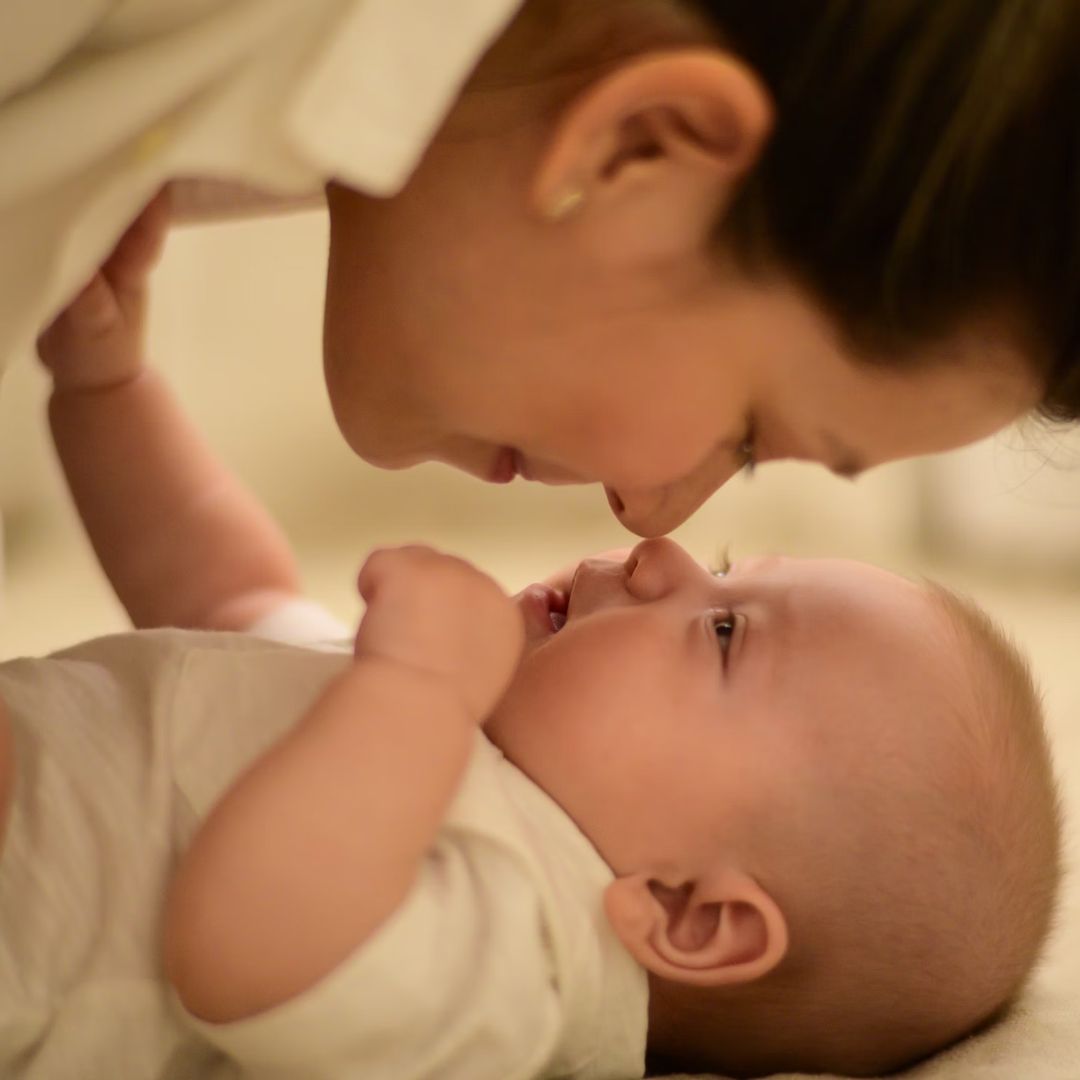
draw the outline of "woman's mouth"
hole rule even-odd
[[[498,453],[488,477],[489,482],[497,484],[508,484],[520,474],[521,454],[512,447],[502,447]]]
[[[506,484],[518,477],[524,480],[551,486],[573,485],[591,483],[590,479],[564,467],[541,460],[528,458],[520,449],[512,447],[502,447],[498,452],[487,477],[490,483]]]

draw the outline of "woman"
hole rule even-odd
[[[890,459],[963,445],[1033,409],[1071,420],[1080,409],[1076,354],[1080,235],[1077,196],[1080,8],[1063,0],[548,0],[327,0],[201,4],[148,0],[103,14],[101,0],[55,0],[0,31],[13,60],[0,66],[0,150],[7,165],[0,183],[0,353],[8,354],[70,299],[161,185],[179,178],[224,178],[290,198],[325,187],[332,225],[324,342],[327,383],[340,429],[361,457],[388,468],[441,459],[490,480],[601,483],[623,524],[644,536],[671,530],[742,466],[786,456],[817,460],[845,476]]]

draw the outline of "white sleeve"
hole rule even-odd
[[[359,1076],[366,1080],[529,1080],[541,1071],[557,1046],[563,1021],[541,925],[540,902],[528,875],[513,856],[487,841],[458,836],[440,842],[404,903],[363,947],[311,990],[273,1010],[233,1024],[210,1025],[187,1016],[197,1031],[261,1080],[340,1080]]]
[[[247,628],[248,633],[267,640],[288,644],[319,648],[350,647],[353,634],[348,628],[319,604],[303,598],[292,598],[279,605]]]

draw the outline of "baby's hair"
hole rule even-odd
[[[1013,938],[1019,953],[1013,957],[1017,977],[1005,1006],[1020,992],[1051,935],[1063,875],[1062,842],[1064,815],[1043,715],[1042,700],[1028,664],[1006,631],[971,599],[936,582],[926,580],[925,587],[953,624],[969,664],[969,686],[978,699],[976,709],[968,714],[970,744],[977,749],[988,769],[982,814],[1008,816],[1000,825],[999,835],[1010,834],[1010,846],[1037,853],[1027,868],[1031,902],[1015,913],[1023,932]],[[1016,790],[1033,803],[1030,814],[1021,813],[1013,802],[994,797],[1000,789]],[[987,722],[995,713],[1004,719],[1004,723]],[[1002,874],[1010,869],[1008,857],[1002,862]]]
[[[931,742],[917,760],[904,755],[903,744],[874,746],[888,766],[890,781],[883,784],[881,770],[857,768],[865,744],[818,766],[822,783],[813,793],[796,795],[777,833],[761,833],[753,846],[770,846],[756,874],[788,917],[792,946],[778,968],[753,984],[706,990],[655,981],[653,990],[679,1018],[678,1039],[683,1055],[672,1065],[745,1078],[795,1070],[872,1077],[906,1067],[991,1023],[1007,1011],[1026,984],[1050,935],[1061,879],[1062,812],[1037,691],[1023,657],[999,627],[973,603],[936,584],[925,584],[929,605],[961,660],[937,679],[926,673],[928,702],[920,718]],[[914,721],[907,702],[890,724]],[[940,632],[927,642],[928,658],[943,645]],[[824,793],[829,807],[822,815],[814,801]]]

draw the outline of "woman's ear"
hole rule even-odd
[[[726,868],[704,879],[688,882],[663,882],[643,874],[619,878],[608,887],[604,899],[606,914],[617,935],[637,962],[656,976],[675,982],[701,986],[737,985],[761,978],[778,965],[788,950],[787,922],[775,901],[753,878],[739,870]]]
[[[537,209],[548,218],[591,217],[603,221],[620,211],[616,224],[634,221],[667,229],[705,216],[712,227],[747,172],[756,164],[773,124],[770,95],[752,70],[732,55],[716,49],[683,49],[643,55],[628,61],[581,92],[557,122],[535,174],[533,196]],[[687,215],[687,199],[696,214]]]

